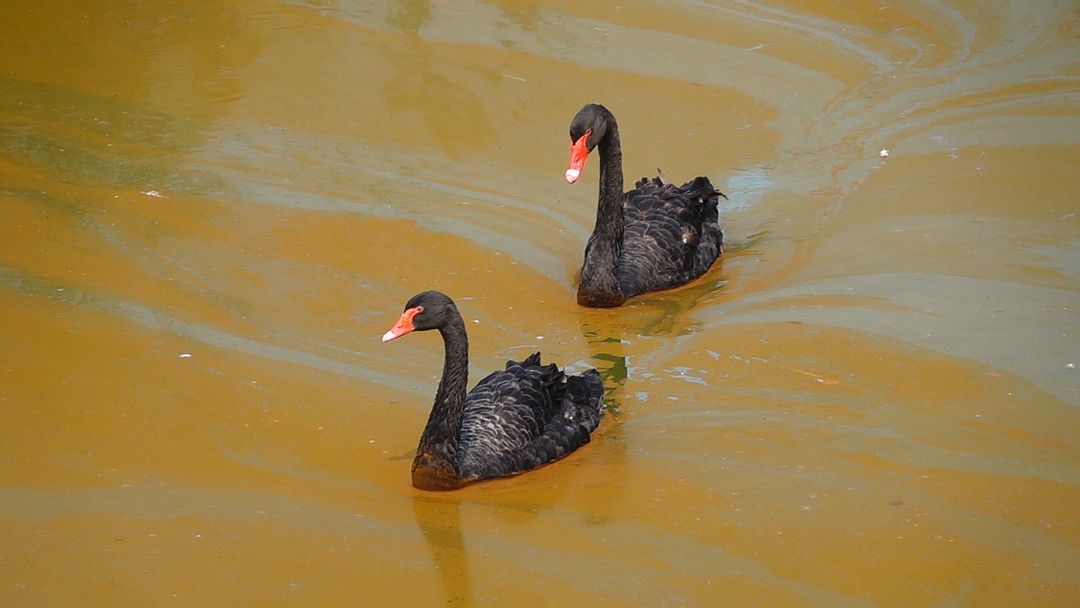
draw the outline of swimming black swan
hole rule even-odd
[[[411,297],[398,321],[381,339],[385,342],[415,331],[438,329],[444,339],[445,363],[433,406],[418,446],[412,469],[412,482],[415,487],[427,490],[450,490],[475,481],[513,475],[535,468],[564,456],[590,441],[590,433],[597,427],[603,404],[603,386],[599,373],[593,368],[577,376],[568,376],[553,364],[541,365],[539,351],[521,362],[508,361],[505,370],[495,372],[482,379],[467,395],[468,363],[468,341],[464,322],[454,303],[448,296],[436,291],[426,291]]]
[[[577,180],[591,151],[597,147],[600,158],[599,198],[595,228],[587,244],[577,295],[579,305],[591,307],[613,307],[638,294],[678,286],[699,277],[710,268],[721,253],[723,237],[718,221],[718,198],[724,195],[713,187],[707,177],[698,177],[679,187],[666,183],[659,177],[651,181],[645,178],[637,182],[634,190],[624,193],[620,138],[615,116],[601,104],[587,104],[577,114],[570,124],[571,156],[565,179],[572,184]]]

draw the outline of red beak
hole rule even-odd
[[[570,183],[574,183],[579,177],[589,153],[587,145],[587,140],[591,133],[591,129],[585,132],[571,147],[571,154],[569,166],[566,172],[566,180]]]
[[[415,315],[422,310],[418,307],[405,310],[395,325],[382,336],[382,341],[385,342],[398,338],[415,330],[412,320]]]

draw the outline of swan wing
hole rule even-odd
[[[667,288],[685,283],[704,273],[719,256],[723,238],[718,223],[718,200],[721,195],[705,177],[699,177],[679,187],[656,178],[652,180],[643,179],[636,183],[636,188],[626,193],[624,200],[625,231],[620,270],[620,286],[627,297],[648,291]]]
[[[505,369],[491,374],[480,381],[467,397],[464,409],[458,455],[462,477],[480,479],[512,475],[534,468],[561,457],[588,442],[590,433],[598,423],[603,391],[598,373],[594,369],[582,376],[569,377],[553,365],[540,365],[539,352],[522,362],[509,361]]]

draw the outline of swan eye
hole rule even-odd
[[[416,314],[422,313],[424,311],[424,307],[422,306],[418,306],[416,307],[415,308]]]

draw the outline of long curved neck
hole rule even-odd
[[[614,117],[608,114],[608,126],[604,138],[597,144],[600,166],[598,204],[596,222],[586,250],[579,287],[578,298],[580,304],[592,306],[617,306],[625,300],[619,284],[620,264],[624,235],[623,196],[623,175],[620,136]]]
[[[443,470],[447,473],[458,473],[457,453],[468,378],[468,341],[463,319],[455,313],[446,327],[439,328],[444,341],[445,357],[442,377],[439,384],[434,403],[418,447],[414,470],[420,465]]]

